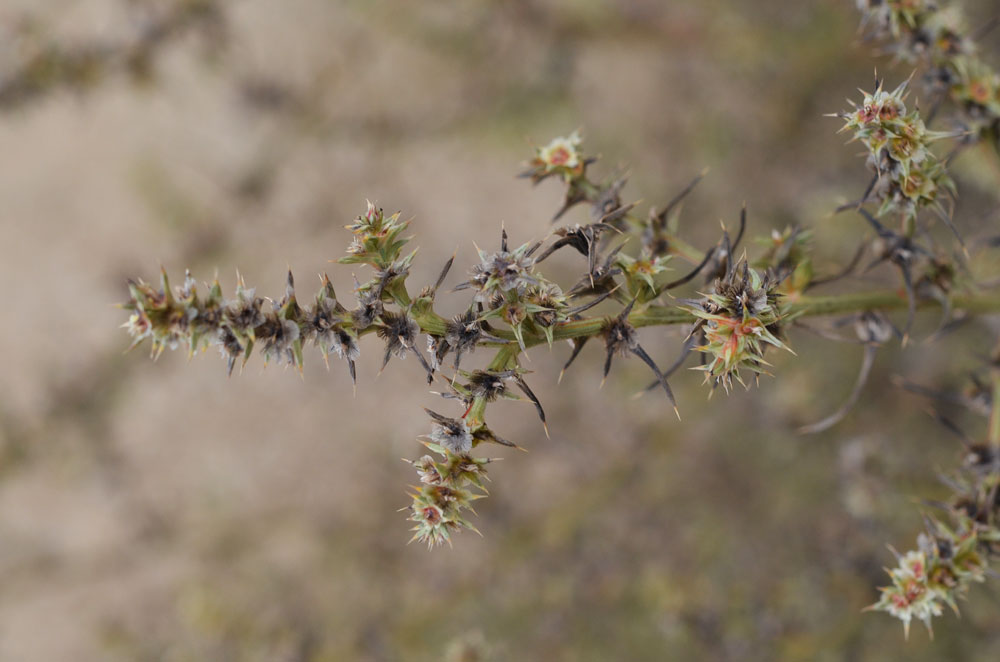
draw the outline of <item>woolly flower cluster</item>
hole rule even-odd
[[[976,525],[966,521],[957,532],[938,522],[933,535],[921,534],[918,538],[918,549],[897,556],[898,566],[887,571],[892,580],[892,586],[882,587],[880,599],[866,609],[886,612],[902,621],[906,637],[913,619],[921,621],[932,635],[931,618],[943,614],[942,604],[947,604],[957,615],[958,611],[956,598],[964,596],[972,582],[984,582],[988,564],[981,550],[984,540]]]
[[[463,511],[468,510],[474,512],[470,506],[473,501],[487,495],[483,483],[487,479],[485,466],[492,460],[483,458],[475,458],[468,454],[472,441],[468,427],[462,420],[444,419],[453,422],[454,426],[442,426],[442,422],[436,422],[429,441],[424,442],[426,447],[444,460],[439,460],[427,454],[415,461],[410,462],[416,470],[422,484],[414,489],[409,519],[414,522],[412,540],[427,543],[429,548],[451,541],[452,534],[463,528],[479,532],[463,515]],[[455,451],[444,444],[450,444],[454,437],[461,437],[463,451]],[[435,438],[443,443],[435,443]]]
[[[930,143],[950,134],[929,131],[916,110],[908,112],[904,102],[907,83],[905,82],[891,92],[884,90],[880,82],[873,93],[866,93],[860,106],[853,103],[854,109],[840,115],[846,121],[842,131],[854,131],[854,139],[859,141],[868,149],[868,164],[876,173],[876,181],[870,194],[880,203],[876,217],[895,212],[907,219],[913,219],[921,207],[934,206],[940,210],[940,200],[944,193],[954,193],[954,184],[948,176],[943,163],[929,150]]]
[[[698,369],[706,371],[706,381],[711,381],[714,386],[722,385],[728,392],[734,378],[742,385],[747,387],[740,373],[743,368],[755,374],[763,373],[768,363],[762,358],[766,345],[787,349],[777,336],[778,326],[781,315],[777,304],[776,283],[752,269],[744,262],[739,266],[731,269],[724,277],[717,280],[713,293],[707,295],[689,310],[699,319],[692,331],[692,335],[699,334],[703,341],[696,349],[708,355],[709,361]]]

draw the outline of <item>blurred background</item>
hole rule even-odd
[[[375,338],[363,343],[356,397],[342,363],[325,370],[318,351],[308,351],[305,375],[255,359],[230,379],[218,355],[124,353],[126,278],[156,279],[161,264],[179,281],[184,268],[233,292],[237,269],[260,294],[281,297],[287,267],[294,269],[301,298],[310,299],[326,270],[342,293],[351,291],[351,269],[329,265],[351,241],[345,227],[370,199],[409,218],[420,251],[410,283],[429,283],[456,249],[455,284],[475,257],[473,242],[492,247],[504,222],[514,244],[546,236],[563,191],[554,181],[534,187],[515,176],[535,145],[580,128],[600,173],[629,169],[628,199],[661,206],[705,166],[712,171],[685,204],[681,232],[703,247],[749,203],[751,236],[796,222],[814,227],[818,271],[833,272],[850,257],[867,228],[855,215],[830,216],[836,205],[860,195],[870,176],[831,118],[879,69],[893,85],[911,74],[860,42],[851,0],[560,0],[389,1],[385,0],[1,0],[0,19],[0,272],[6,295],[0,345],[7,347],[0,383],[0,654],[3,660],[995,660],[1000,658],[1000,597],[994,583],[974,589],[960,619],[938,618],[933,643],[918,624],[905,644],[898,620],[864,613],[893,558],[884,544],[909,549],[921,527],[921,498],[945,498],[935,474],[957,466],[960,446],[924,413],[928,403],[890,387],[891,374],[954,389],[992,344],[996,330],[974,321],[939,345],[883,350],[860,406],[834,430],[809,438],[793,432],[837,409],[853,385],[862,350],[797,333],[759,389],[708,398],[698,374],[673,379],[684,421],[677,422],[662,396],[632,397],[650,378],[638,361],[618,361],[604,389],[599,388],[603,352],[594,344],[557,387],[566,346],[531,351],[531,384],[547,409],[551,440],[524,403],[495,404],[490,426],[529,452],[492,448],[490,498],[477,503],[479,529],[434,552],[407,543],[406,492],[427,423],[422,406],[451,410],[426,391],[416,361],[395,362],[376,380],[382,350]],[[954,164],[962,200],[955,218],[966,230],[994,217],[998,187],[977,155],[969,152]],[[677,355],[680,329],[646,329],[641,342],[665,366]],[[884,267],[828,290],[896,285],[897,274]],[[561,252],[551,263],[567,285],[574,281],[580,260]],[[1000,2],[965,2],[973,26],[998,13]],[[984,421],[953,413],[971,435],[983,434]],[[918,321],[917,339],[933,330],[939,319],[929,312]],[[582,223],[588,212],[575,208],[565,221]]]

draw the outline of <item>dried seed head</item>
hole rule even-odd
[[[384,312],[381,319],[382,324],[377,330],[377,335],[386,342],[386,363],[391,354],[401,359],[405,358],[407,351],[414,348],[417,335],[419,331],[419,325],[407,313]]]
[[[238,339],[228,327],[220,327],[217,340],[221,354],[227,362],[228,371],[231,376],[236,360],[245,351],[243,346]]]
[[[633,208],[634,204],[623,205],[621,199],[621,192],[628,180],[624,177],[614,179],[602,189],[594,199],[591,205],[591,218],[596,222],[607,224],[617,227],[617,223]]]
[[[358,307],[351,312],[353,322],[356,329],[361,330],[365,329],[372,325],[383,313],[384,307],[381,297],[381,293],[372,288],[361,290],[358,295]]]
[[[766,273],[762,275],[749,267],[748,262],[744,260],[724,277],[716,280],[713,294],[708,296],[705,301],[706,310],[714,308],[728,313],[733,316],[744,317],[773,316],[777,295],[775,291],[776,283],[772,282],[770,275]]]
[[[263,302],[261,298],[255,296],[255,288],[244,288],[242,280],[237,284],[236,299],[229,302],[223,312],[223,322],[236,333],[242,335],[247,335],[259,326],[265,322],[264,314],[261,309]]]
[[[468,382],[466,387],[472,397],[481,398],[489,402],[494,401],[507,393],[507,389],[504,383],[504,379],[510,377],[510,373],[499,373],[477,370],[468,375]]]
[[[502,232],[501,251],[490,253],[479,250],[480,264],[474,266],[469,280],[459,285],[456,289],[476,288],[475,302],[487,304],[497,298],[502,299],[509,295],[520,296],[527,288],[538,284],[540,280],[532,274],[534,263],[532,256],[540,244],[524,244],[513,251],[508,251],[506,232]]]
[[[606,320],[602,331],[609,359],[615,355],[625,357],[638,345],[638,333],[628,320],[626,311],[625,314]]]
[[[425,410],[433,421],[430,438],[433,442],[454,453],[459,454],[470,452],[472,446],[472,435],[465,419],[455,419],[446,417],[425,408]]]
[[[856,318],[855,325],[855,330],[858,338],[862,343],[880,345],[886,343],[892,337],[893,331],[893,327],[883,315],[873,311],[867,311]]]
[[[455,361],[457,367],[462,355],[474,350],[483,335],[481,325],[474,311],[470,310],[465,313],[457,316],[446,324],[445,340],[448,347],[443,351],[454,350],[456,354]],[[435,352],[439,362],[443,356],[440,345]]]
[[[420,479],[421,483],[433,485],[441,484],[442,477],[438,470],[434,459],[428,455],[424,455],[418,460],[412,463],[416,470]]]
[[[314,307],[305,314],[305,322],[303,326],[303,340],[312,339],[317,346],[326,354],[336,343],[336,336],[335,332],[345,317],[344,312],[334,298],[320,297]]]
[[[259,329],[257,336],[263,340],[263,354],[266,362],[273,357],[286,358],[291,363],[296,363],[292,350],[292,345],[300,336],[299,326],[293,321],[275,316],[267,318],[264,324]]]
[[[334,342],[329,347],[337,354],[338,358],[352,362],[357,360],[360,354],[359,346],[356,339],[349,333],[343,329],[338,327],[332,330]]]

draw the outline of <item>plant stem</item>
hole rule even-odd
[[[512,360],[516,357],[519,351],[519,346],[515,342],[502,346],[489,364],[486,369],[492,372],[501,372],[508,369]],[[475,398],[465,418],[471,427],[484,422],[484,416],[487,403],[486,398]]]
[[[785,305],[783,317],[790,318],[845,314],[873,310],[904,310],[907,306],[907,299],[898,292],[884,290],[872,292],[813,297],[803,296]],[[684,308],[677,306],[651,305],[645,309],[633,312],[628,320],[636,327],[660,326],[692,323],[696,318]],[[553,340],[563,340],[599,334],[605,325],[605,317],[592,317],[561,324],[554,328]],[[1000,313],[1000,294],[984,294],[957,295],[952,298],[952,307],[977,314]],[[441,336],[444,332],[445,320],[431,310],[416,316],[423,332]],[[547,342],[543,335],[526,332],[524,336],[525,347],[531,347]],[[513,342],[515,338],[511,331],[494,329],[494,335]],[[920,309],[940,306],[937,301],[928,299],[919,302]],[[498,345],[506,348],[510,344]]]
[[[873,292],[815,297],[800,297],[785,306],[783,318],[844,314],[873,310],[898,310],[907,308],[907,299],[894,291],[877,291]],[[678,306],[651,305],[630,315],[630,322],[636,327],[661,326],[694,322],[696,318],[685,309]],[[510,341],[506,343],[491,343],[499,349],[486,368],[487,371],[500,372],[515,367],[520,348],[512,332],[494,328],[492,334]],[[592,317],[560,324],[554,329],[553,340],[559,340],[598,335],[605,327],[606,317]],[[1000,313],[1000,296],[990,295],[957,295],[951,300],[954,308],[982,314]],[[1000,445],[1000,369],[994,373],[993,388],[993,402],[997,403],[990,420],[990,443]],[[423,332],[443,336],[446,321],[428,308],[414,314]],[[469,425],[474,427],[483,423],[487,401],[476,397],[466,416]],[[542,334],[524,333],[525,348],[548,342]],[[920,301],[920,307],[925,308],[940,305],[936,300]]]

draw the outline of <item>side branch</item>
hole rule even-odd
[[[873,292],[811,297],[803,296],[784,306],[783,317],[790,318],[836,315],[875,310],[883,311],[906,310],[909,305],[906,296],[895,291],[881,290]],[[628,319],[634,327],[662,326],[695,323],[697,318],[685,308],[659,305],[651,305],[644,310],[633,312]],[[553,329],[552,340],[568,340],[599,335],[605,321],[603,317],[591,317],[583,319],[565,322]],[[976,314],[1000,313],[1000,295],[991,294],[954,295],[951,300],[952,307]],[[431,310],[415,316],[423,332],[434,335],[442,334],[447,321]],[[524,334],[523,339],[526,348],[546,343],[547,339],[540,335]],[[514,334],[508,330],[494,329],[494,335],[510,342],[517,342]],[[941,302],[934,299],[925,299],[918,302],[918,308],[941,307]]]

